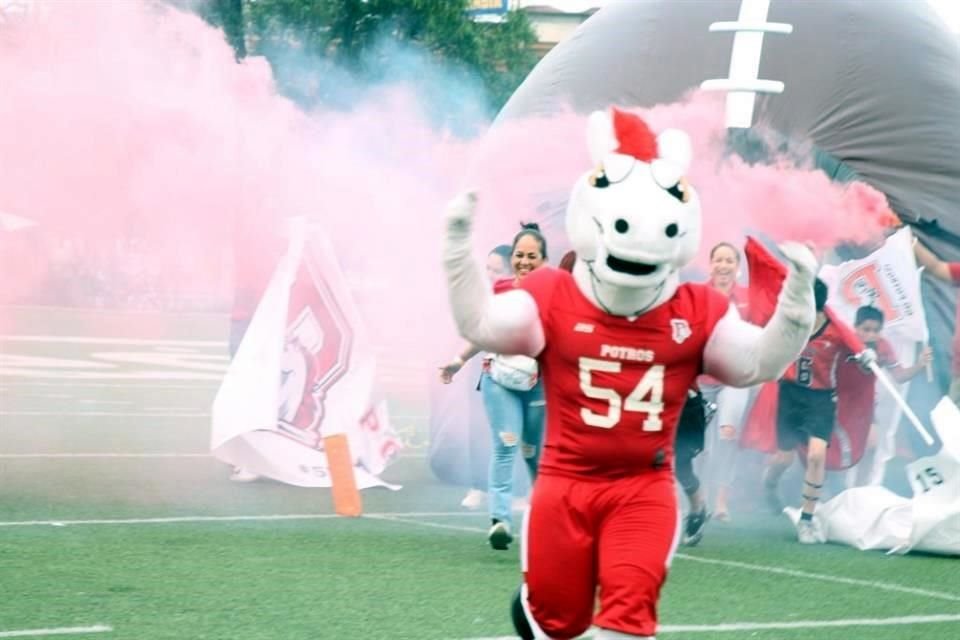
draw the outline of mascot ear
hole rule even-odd
[[[595,111],[588,117],[587,136],[588,147],[593,165],[596,166],[600,165],[604,158],[615,151],[619,144],[616,137],[613,125],[612,115],[610,111]]]
[[[658,154],[660,158],[669,162],[674,165],[681,175],[686,174],[690,166],[692,155],[692,147],[689,135],[679,129],[666,129],[657,136]]]

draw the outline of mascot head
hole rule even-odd
[[[595,168],[578,179],[568,203],[566,225],[571,245],[588,269],[594,285],[602,285],[604,289],[632,289],[658,293],[677,281],[677,271],[691,260],[698,250],[701,230],[700,207],[696,192],[684,177],[691,161],[691,143],[683,131],[668,129],[656,136],[640,117],[614,108],[607,112],[595,112],[589,117],[588,132],[589,149]]]

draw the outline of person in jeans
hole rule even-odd
[[[467,432],[466,446],[469,471],[469,489],[460,503],[462,507],[472,510],[481,509],[486,505],[489,480],[490,454],[488,440],[489,428],[482,396],[479,392],[482,373],[482,365],[475,366],[462,364],[470,360],[474,352],[469,348],[466,352],[449,364],[441,368],[441,381],[445,384],[452,384],[454,374],[464,368],[471,380],[463,382],[469,385],[466,428]],[[512,249],[508,244],[497,245],[488,255],[485,266],[487,276],[491,284],[510,276]]]
[[[545,416],[545,399],[536,361],[525,356],[500,356],[496,354],[486,354],[480,387],[493,438],[493,453],[491,461],[488,487],[491,524],[487,537],[491,546],[498,550],[506,550],[513,541],[512,511],[513,489],[513,469],[517,451],[521,453],[530,473],[531,480],[535,479],[540,456]],[[511,290],[525,277],[545,263],[547,256],[547,244],[536,223],[526,223],[515,237],[511,247],[511,265],[514,277],[494,282],[494,292],[499,293]],[[443,381],[449,381],[478,350],[471,345],[440,371]]]

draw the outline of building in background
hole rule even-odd
[[[476,21],[499,21],[511,10],[525,11],[537,33],[536,54],[541,58],[560,42],[571,36],[575,29],[598,10],[601,2],[561,0],[553,3],[549,0],[471,0],[469,11]]]

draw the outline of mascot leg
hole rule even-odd
[[[519,637],[523,640],[537,640],[543,638],[548,638],[536,623],[532,616],[529,613],[526,603],[526,585],[524,584],[517,588],[514,594],[511,605],[511,618],[515,629]]]
[[[593,618],[596,592],[596,545],[591,525],[584,526],[584,518],[592,517],[591,510],[596,503],[596,483],[576,480],[560,476],[539,475],[524,522],[520,564],[524,574],[524,583],[512,609],[514,623],[521,637],[530,639],[577,638],[590,627]]]
[[[616,502],[610,511],[598,543],[601,607],[593,622],[604,632],[595,636],[599,639],[631,638],[653,638],[656,632],[658,601],[680,533],[680,519],[673,479],[669,473],[650,473],[640,477],[620,481],[616,488]]]

